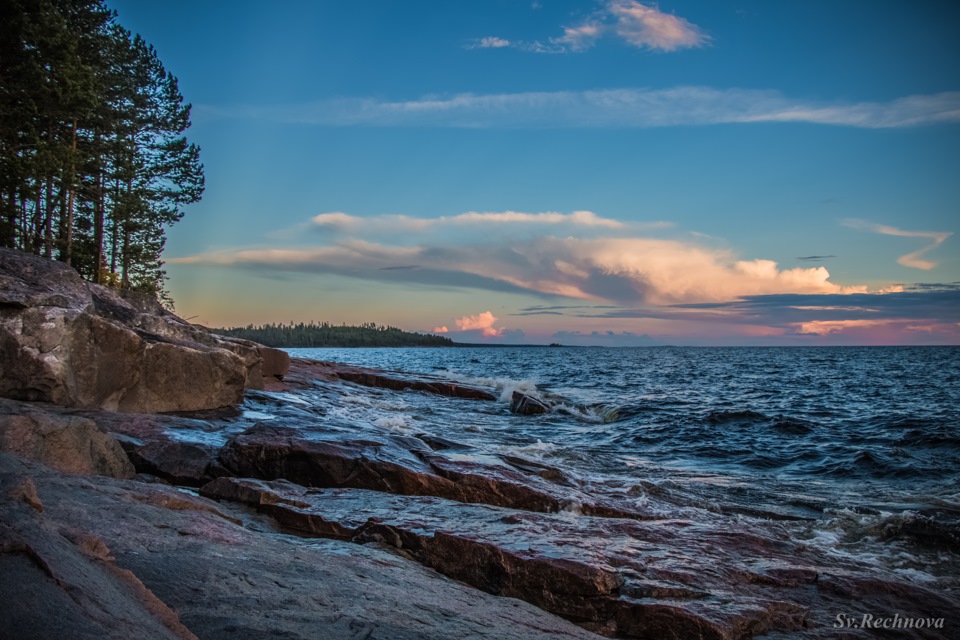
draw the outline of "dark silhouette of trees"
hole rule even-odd
[[[365,323],[358,326],[334,325],[327,323],[295,323],[288,324],[276,324],[218,329],[211,330],[222,335],[248,339],[272,347],[298,347],[302,348],[317,347],[439,347],[454,346],[453,340],[435,335],[406,332],[394,327]]]

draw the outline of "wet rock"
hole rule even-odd
[[[65,264],[0,247],[0,396],[21,400],[50,402],[66,406],[134,412],[158,412],[212,408],[238,402],[246,385],[263,386],[259,344],[217,337],[132,293],[122,293],[81,280],[78,274]]]
[[[20,402],[0,398],[0,451],[11,452],[65,472],[83,474],[95,474],[128,479],[134,475],[134,469],[118,442],[88,418],[66,414],[51,405]]]
[[[566,502],[559,490],[552,490],[544,483],[537,487],[530,477],[507,468],[497,468],[465,460],[454,461],[428,451],[412,452],[384,437],[372,436],[361,439],[355,435],[330,433],[306,439],[301,434],[303,430],[259,424],[232,438],[219,452],[219,460],[231,475],[271,480],[281,478],[308,487],[352,487],[405,495],[436,496],[468,503],[484,503],[537,511],[560,511]]]
[[[533,397],[514,390],[511,398],[510,411],[522,415],[536,415],[549,413],[550,409],[545,403]]]
[[[834,626],[837,612],[896,611],[902,616],[939,617],[956,608],[956,597],[873,572],[864,572],[856,563],[825,559],[788,539],[679,520],[642,521],[526,512],[478,504],[464,504],[433,497],[391,495],[358,489],[310,489],[287,482],[268,482],[236,478],[221,478],[200,489],[203,495],[242,502],[276,518],[287,529],[306,535],[382,545],[446,575],[491,593],[516,597],[563,616],[596,633],[637,638],[696,638],[725,640],[771,634],[775,637],[837,638]],[[903,637],[926,638],[923,631],[903,631]],[[850,630],[848,637],[870,637],[865,630]]]
[[[221,505],[166,487],[111,479],[62,476],[0,454],[0,489],[8,479],[30,474],[46,506],[43,515],[20,503],[6,501],[0,491],[0,590],[0,596],[17,606],[0,608],[0,637],[32,640],[54,638],[166,638],[255,639],[278,636],[292,640],[378,638],[397,640],[445,640],[452,637],[494,638],[508,640],[586,640],[593,635],[521,601],[493,597],[444,578],[418,564],[378,549],[330,540],[300,541],[273,531],[260,517],[241,510],[231,517],[228,502]]]
[[[284,376],[289,372],[290,366],[290,357],[288,353],[282,350],[261,346],[259,350],[259,354],[262,360],[261,369],[264,378],[273,378],[282,381]]]
[[[493,394],[484,390],[438,378],[422,375],[415,377],[408,374],[363,368],[339,363],[317,361],[300,358],[292,358],[288,372],[281,383],[268,384],[266,389],[276,391],[281,391],[311,388],[316,381],[333,381],[340,380],[363,386],[401,391],[417,391],[458,398],[492,401],[498,399]]]
[[[198,442],[203,436],[229,430],[231,425],[227,422],[201,420],[184,416],[95,412],[83,413],[115,437],[133,465],[137,473],[153,475],[173,484],[197,487],[227,472],[219,465],[217,440],[226,440],[226,435],[221,438],[211,437],[209,442]]]

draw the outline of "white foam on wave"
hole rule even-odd
[[[519,380],[503,377],[479,377],[449,372],[449,377],[460,383],[473,386],[490,388],[494,389],[495,393],[499,393],[499,401],[509,403],[512,399],[512,393],[516,391],[538,399],[543,399],[535,381],[530,379],[523,379]]]
[[[371,421],[373,425],[382,428],[401,431],[408,431],[411,427],[412,420],[409,415],[401,414],[396,415],[384,416]]]

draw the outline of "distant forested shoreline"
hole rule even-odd
[[[249,325],[245,327],[215,328],[210,329],[217,334],[251,340],[270,347],[280,348],[351,347],[450,347],[456,344],[448,338],[435,335],[407,332],[395,327],[366,323],[356,326],[310,322],[312,323],[268,324],[259,326]]]

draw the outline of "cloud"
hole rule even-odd
[[[834,255],[813,255],[809,256],[798,257],[795,259],[802,261],[821,261],[832,258],[838,257]]]
[[[439,327],[434,327],[433,332],[434,333],[448,333],[449,331],[448,327],[444,326],[437,326]]]
[[[922,256],[928,252],[938,247],[954,233],[950,232],[938,232],[908,231],[886,225],[876,224],[861,220],[853,219],[844,221],[845,225],[852,228],[868,230],[879,234],[903,237],[913,237],[931,239],[932,243],[918,250],[899,257],[896,262],[904,266],[924,270],[930,270],[936,267],[938,263],[923,259]]]
[[[657,7],[643,4],[634,0],[608,0],[587,19],[578,25],[563,27],[563,35],[550,38],[546,44],[538,40],[530,41],[510,41],[495,37],[486,37],[466,44],[467,49],[511,47],[534,53],[559,53],[582,52],[592,48],[598,39],[609,36],[617,37],[630,46],[661,51],[675,51],[679,49],[703,46],[710,40],[701,28],[682,18],[661,12]]]
[[[592,47],[604,31],[604,27],[596,23],[591,22],[575,27],[568,27],[564,28],[564,35],[556,38],[551,38],[551,43],[558,47],[560,51],[571,51],[576,52],[583,51]]]
[[[456,225],[530,224],[541,225],[567,225],[579,227],[592,227],[618,229],[625,227],[624,223],[614,219],[601,217],[590,211],[575,211],[567,214],[556,212],[527,213],[507,210],[502,212],[468,212],[456,215],[431,218],[400,215],[382,215],[365,217],[355,216],[341,212],[322,213],[312,217],[312,224],[320,228],[350,232],[369,229],[373,225],[380,229],[415,231],[423,230],[429,227]],[[663,228],[671,225],[665,222],[642,223],[645,228]]]
[[[457,318],[454,321],[460,331],[479,331],[484,337],[497,337],[503,335],[504,329],[493,327],[498,320],[489,310],[475,315],[470,315]]]
[[[820,336],[843,332],[853,329],[871,328],[891,323],[890,321],[882,320],[868,320],[860,319],[858,320],[812,321],[799,324],[798,333],[805,334],[820,335]]]
[[[467,48],[503,48],[511,46],[511,41],[497,37],[483,37]]]
[[[269,107],[205,108],[208,112],[222,116],[266,119],[283,122],[324,126],[361,126],[483,128],[643,128],[775,122],[799,122],[863,128],[898,128],[960,122],[960,91],[911,96],[885,102],[843,102],[821,103],[789,98],[772,90],[680,86],[666,89],[629,88],[581,91],[533,92],[494,94],[458,94],[450,96],[431,96],[409,101],[388,101],[366,98],[333,99],[306,104]]]
[[[781,269],[774,261],[759,259],[741,260],[729,251],[705,247],[695,243],[642,237],[613,237],[585,238],[548,236],[517,239],[511,242],[477,242],[472,235],[467,242],[455,243],[440,239],[414,246],[383,244],[351,239],[315,248],[240,249],[169,260],[173,263],[206,263],[250,268],[262,273],[273,271],[331,273],[378,281],[419,283],[427,285],[530,293],[550,297],[556,296],[622,305],[725,302],[752,295],[783,293],[847,293],[866,290],[862,287],[844,287],[829,281],[830,274],[824,267]],[[418,265],[417,269],[395,269],[399,265]],[[392,238],[393,242],[403,241],[402,235]]]
[[[678,49],[703,46],[709,39],[701,29],[682,18],[672,15],[663,13],[657,9],[631,0],[619,0],[608,3],[608,11],[617,18],[616,33],[628,43],[637,47],[666,51],[674,51]]]

